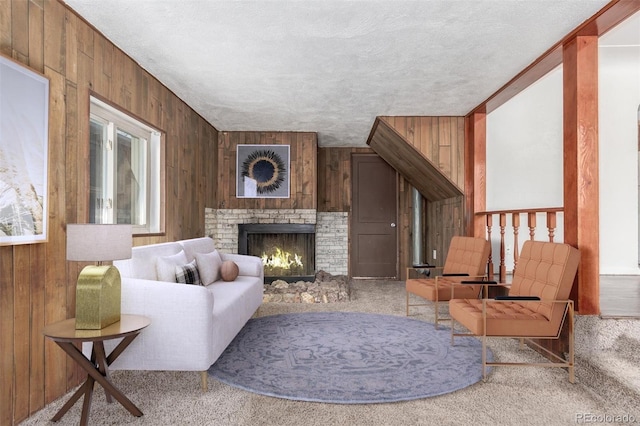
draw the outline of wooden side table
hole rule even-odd
[[[83,394],[84,396],[83,406],[80,424],[87,425],[95,381],[104,388],[107,402],[112,403],[112,396],[133,415],[138,417],[144,415],[120,390],[115,387],[111,380],[108,368],[115,360],[138,335],[145,328],[152,322],[147,317],[136,315],[121,315],[121,320],[100,330],[75,330],[75,317],[45,326],[42,333],[57,344],[87,372],[87,378],[83,385],[77,390],[52,419],[53,422],[59,421]],[[73,344],[86,342],[93,342],[91,358],[89,359]],[[107,356],[104,347],[104,340],[124,338]]]

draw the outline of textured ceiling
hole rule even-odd
[[[318,131],[319,146],[364,146],[375,117],[379,115],[465,115],[571,31],[607,4],[608,0],[425,0],[421,1],[389,0],[282,0],[260,1],[229,0],[64,0],[67,4],[199,113],[219,130],[284,131]]]

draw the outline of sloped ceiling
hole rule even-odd
[[[464,116],[571,31],[606,5],[608,0],[397,0],[273,0],[269,1],[213,0],[64,0],[68,5],[186,102],[219,130],[288,131],[318,131],[318,146],[364,146],[376,115]]]

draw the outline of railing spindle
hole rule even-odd
[[[511,214],[513,230],[513,273],[515,273],[519,257],[519,229],[521,225],[520,214],[527,214],[527,225],[529,229],[529,237],[531,241],[535,240],[535,232],[538,213],[546,213],[549,241],[553,242],[555,237],[555,232],[557,225],[557,212],[563,212],[563,207],[556,207],[552,208],[513,209],[509,210],[491,211],[476,212],[475,215],[485,215],[487,238],[491,244],[493,219],[493,215],[499,215],[500,237],[500,245],[499,278],[500,282],[505,282],[506,275],[505,252],[506,245],[505,240],[505,236],[506,220],[507,214]],[[494,279],[493,249],[493,245],[490,244],[487,273],[488,272],[489,279]]]
[[[500,257],[499,274],[500,282],[505,282],[506,275],[505,254],[505,238],[506,216],[505,212],[499,215],[500,239]]]
[[[514,265],[513,274],[515,274],[515,269],[516,269],[519,256],[519,245],[518,238],[520,223],[520,213],[512,213],[512,221],[514,236],[513,253]]]
[[[528,225],[530,232],[529,231],[530,236],[530,240],[533,241],[535,236],[536,220],[536,212],[529,212],[528,215]]]
[[[494,270],[493,266],[492,253],[491,239],[492,221],[492,217],[491,213],[486,215],[487,238],[490,244],[489,246],[488,267],[488,279],[493,281]]]
[[[549,240],[550,242],[554,242],[554,237],[556,225],[556,213],[554,212],[547,212],[547,224],[549,235]]]

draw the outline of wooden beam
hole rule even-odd
[[[450,179],[446,176],[444,172],[411,144],[397,131],[385,121],[378,117],[375,121],[369,136],[367,143],[373,150],[396,170],[429,201],[437,201],[462,195],[462,190]]]
[[[577,303],[577,310],[582,314],[599,314],[599,183],[598,160],[598,36],[579,36],[564,45],[563,60],[563,91],[564,111],[563,118],[564,140],[564,242],[579,248],[581,252],[581,260],[572,297]]]

